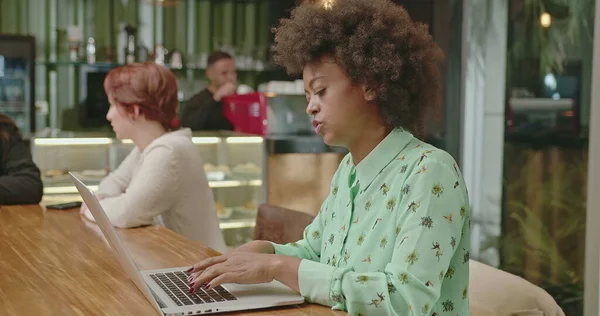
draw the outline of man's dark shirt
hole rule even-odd
[[[233,130],[234,127],[228,119],[223,114],[223,101],[218,102],[213,99],[213,95],[207,88],[195,95],[188,101],[182,113],[181,120],[181,126],[189,128],[196,131],[201,130]]]

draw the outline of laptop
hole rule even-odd
[[[201,288],[193,294],[188,293],[187,273],[185,272],[189,267],[179,267],[164,269],[140,271],[136,266],[127,249],[109,220],[94,193],[73,174],[69,173],[84,202],[90,210],[103,234],[116,253],[116,257],[128,276],[147,299],[161,315],[199,315],[226,312],[258,309],[299,304],[304,303],[304,298],[283,284],[277,281],[263,284],[248,285],[234,284],[225,284],[210,290]]]

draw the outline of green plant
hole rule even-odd
[[[567,58],[567,46],[572,46],[576,51],[584,41],[591,42],[593,38],[593,24],[595,0],[525,0],[520,3],[520,7],[514,21],[510,21],[514,31],[513,39],[509,43],[508,60],[513,66],[518,67],[517,63],[512,63],[510,61],[517,61],[526,58],[539,58],[539,70],[543,76],[548,72],[562,72]],[[549,13],[553,19],[550,27],[543,27],[540,23],[540,18],[543,13]]]
[[[560,284],[576,283],[581,282],[581,277],[577,270],[566,258],[563,254],[565,250],[560,248],[560,242],[572,236],[585,227],[585,219],[578,216],[571,219],[566,219],[566,226],[551,232],[548,224],[543,217],[533,211],[521,202],[513,201],[510,206],[512,210],[508,217],[516,221],[519,233],[518,236],[509,236],[507,241],[510,241],[511,246],[505,246],[505,253],[508,265],[511,265],[519,270],[523,270],[523,267],[517,265],[520,261],[515,253],[511,254],[510,250],[515,250],[521,253],[524,251],[528,252],[530,256],[536,256],[541,264],[538,269],[532,269],[525,271],[532,279],[542,280],[548,278],[548,270],[557,271],[559,273],[551,277],[555,280],[551,282]]]
[[[503,257],[503,269],[511,273],[522,276],[530,281],[543,287],[551,294],[568,315],[579,313],[583,297],[583,265],[586,210],[586,189],[587,165],[584,151],[570,151],[558,149],[551,149],[542,154],[538,151],[509,148],[506,159],[512,163],[507,166],[509,176],[505,181],[505,228],[501,246]],[[534,155],[548,156],[549,151],[559,151],[561,159],[552,166],[540,165]],[[542,181],[537,183],[541,175]]]

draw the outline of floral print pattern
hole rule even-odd
[[[398,129],[392,132],[356,167],[349,153],[342,161],[331,183],[332,190],[314,221],[305,229],[304,238],[289,245],[274,245],[276,253],[304,258],[299,269],[300,291],[309,301],[331,306],[348,312],[352,315],[410,314],[415,315],[469,315],[468,284],[469,263],[470,215],[468,196],[460,170],[450,155],[413,137],[406,131]],[[432,290],[440,296],[433,298],[428,295]],[[423,287],[432,288],[423,292]]]

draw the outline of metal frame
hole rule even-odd
[[[596,228],[600,220],[600,179],[600,91],[594,87],[600,87],[600,4],[595,6],[594,27],[593,54],[593,64],[591,85],[590,120],[588,153],[589,156],[588,163],[587,207],[586,220],[585,255],[584,310],[584,316],[600,315],[600,231]]]

